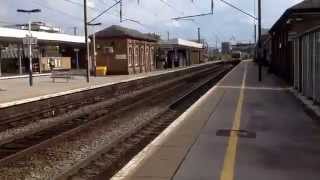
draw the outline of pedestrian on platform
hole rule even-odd
[[[52,58],[50,58],[49,61],[49,67],[51,72],[53,72],[53,70],[55,67],[55,60]]]

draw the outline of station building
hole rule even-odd
[[[85,38],[81,36],[77,36],[59,33],[35,31],[31,31],[33,37],[37,38],[38,42],[32,48],[32,64],[34,73],[44,73],[49,71],[49,59],[53,59],[55,64],[55,68],[61,69],[84,68],[85,64]],[[23,43],[23,39],[30,33],[26,30],[0,27],[0,73],[2,76],[21,75],[29,72],[29,45]]]
[[[157,61],[157,68],[161,69],[166,68],[171,68],[189,66],[195,64],[200,64],[203,54],[203,44],[192,41],[177,38],[159,42],[159,57]]]
[[[249,56],[246,58],[251,57],[253,57],[254,53],[255,44],[251,43],[237,43],[233,45],[231,45],[232,52],[233,52],[237,51],[242,53],[246,56]]]
[[[319,103],[320,101],[320,22],[320,1],[316,0],[304,0],[304,1],[286,10],[277,22],[273,26],[270,31],[271,45],[271,63],[270,65],[273,72],[280,76],[292,85],[303,95]]]
[[[221,53],[224,54],[230,54],[232,49],[231,50],[232,46],[231,48],[231,43],[229,42],[222,42],[221,45]]]
[[[127,28],[116,25],[114,25],[95,33],[96,41],[96,66],[103,66],[107,67],[107,74],[134,74],[153,71],[155,68],[155,52],[157,44],[156,45],[157,40],[151,36],[132,29]]]

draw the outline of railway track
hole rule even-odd
[[[131,104],[137,101],[143,97],[141,96],[148,96],[148,98],[159,96],[159,93],[156,91],[161,91],[161,93],[165,93],[175,88],[178,85],[174,85],[170,87],[165,86],[161,88],[157,88],[154,90],[148,91],[148,89],[137,94],[131,98],[126,98],[117,101],[113,103],[105,103],[108,105],[103,105],[95,107],[95,113],[80,113],[76,116],[72,116],[62,122],[58,124],[54,123],[54,125],[48,127],[38,131],[31,130],[33,131],[31,133],[27,133],[21,136],[16,136],[16,139],[0,140],[0,162],[5,160],[10,159],[11,155],[14,155],[47,140],[56,136],[62,134],[78,127],[84,125],[97,119],[102,119],[110,118],[125,109],[123,109],[127,104]],[[115,109],[119,109],[116,111],[110,112]],[[213,70],[214,71],[218,70],[215,67]],[[144,103],[144,101],[140,101],[140,103]]]
[[[83,96],[67,101],[62,99],[61,101],[57,102],[50,102],[43,107],[37,108],[31,111],[24,111],[20,112],[15,111],[8,116],[0,116],[0,132],[6,131],[6,130],[14,128],[21,127],[25,126],[33,122],[36,122],[42,119],[49,118],[59,117],[61,115],[69,113],[74,111],[82,107],[91,105],[107,101],[115,97],[115,96],[120,97],[128,95],[128,93],[132,93],[141,90],[139,89],[150,88],[147,84],[146,87],[137,87],[129,91],[125,90],[131,88],[123,84],[123,89],[119,88],[118,91],[119,91],[117,95],[113,95],[107,91],[113,91],[118,89],[111,89],[104,92],[104,91],[97,93],[91,93],[87,96]],[[198,71],[201,72],[205,72],[213,68],[217,68],[221,65],[215,65],[215,67],[209,67]]]
[[[25,135],[13,140],[0,142],[0,172],[4,169],[9,169],[17,163],[24,161],[28,154],[33,154],[47,148],[51,145],[59,142],[69,136],[75,136],[81,132],[85,132],[100,124],[107,124],[113,122],[125,113],[134,112],[137,108],[141,110],[150,106],[156,106],[160,103],[162,108],[153,115],[147,120],[127,132],[122,134],[117,140],[105,147],[99,150],[99,152],[88,156],[85,161],[80,161],[74,164],[65,171],[60,172],[54,176],[57,179],[72,179],[80,177],[83,179],[97,179],[95,178],[110,176],[120,168],[134,155],[159,134],[177,117],[212,86],[218,80],[231,68],[225,68],[217,67],[196,76],[187,78],[182,81],[172,81],[155,89],[139,92],[132,97],[122,99],[110,104],[99,107],[89,113],[82,114],[50,127]],[[11,175],[4,178],[11,179]],[[140,100],[144,96],[149,97]]]
[[[98,110],[93,114],[86,114],[54,126],[35,133],[33,134],[24,136],[20,138],[4,144],[0,145],[0,162],[14,160],[11,158],[17,158],[17,153],[21,152],[25,154],[27,150],[29,153],[38,148],[39,147],[35,145],[42,145],[42,143],[47,144],[54,140],[55,137],[64,133],[70,133],[79,129],[83,127],[87,126],[88,123],[93,124],[99,121],[107,119],[113,119],[122,112],[140,104],[144,103],[146,101],[138,101],[137,103],[133,103],[131,99],[130,101],[126,101],[127,103],[132,102],[133,104],[129,106],[125,106],[121,104],[117,104],[104,107]],[[177,87],[178,86],[174,86],[167,89],[161,89],[164,90],[160,93],[165,93]],[[151,98],[161,95],[159,93],[148,96]],[[118,109],[117,111],[111,112],[109,111],[113,109]],[[138,98],[134,98],[135,100]],[[47,142],[45,141],[50,140]]]
[[[174,102],[169,105],[167,110],[157,116],[153,119],[148,122],[143,126],[138,128],[125,138],[119,141],[116,145],[102,153],[93,157],[90,162],[87,162],[81,165],[76,167],[77,170],[73,169],[73,170],[62,175],[57,179],[66,180],[104,180],[110,178],[118,171],[147,145],[172,123],[179,116],[212,87],[216,83],[226,74],[227,70],[223,70],[218,73],[212,78],[197,86],[193,88],[183,96],[179,98]]]

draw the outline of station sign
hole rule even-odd
[[[37,44],[37,38],[35,37],[28,37],[30,36],[23,38],[23,44],[26,45],[30,45],[28,44],[35,45]]]
[[[123,60],[127,59],[127,58],[126,54],[117,54],[116,56],[115,54],[115,59],[119,60]]]

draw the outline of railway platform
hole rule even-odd
[[[29,83],[27,76],[21,76],[14,78],[0,78],[0,108],[4,108],[12,106],[36,101],[46,99],[53,98],[59,96],[71,94],[75,93],[99,88],[121,83],[124,83],[136,80],[143,79],[151,77],[158,76],[169,73],[202,66],[209,64],[220,63],[218,62],[210,62],[202,64],[195,65],[188,67],[182,67],[173,69],[161,70],[145,73],[136,74],[132,75],[117,75],[101,77],[96,77],[92,76],[88,84],[84,76],[74,76],[69,82],[64,79],[58,79],[54,84],[49,75],[45,76],[34,76],[34,86],[29,87],[28,83]]]
[[[257,67],[252,61],[245,61],[241,63],[214,87],[203,96],[154,140],[137,155],[121,170],[111,180],[218,180],[283,180],[287,179],[294,180],[306,179],[311,180],[317,180],[320,176],[318,169],[320,165],[320,126],[304,111],[304,107],[296,97],[290,92],[290,88],[278,78],[264,71],[262,83],[257,81]]]

